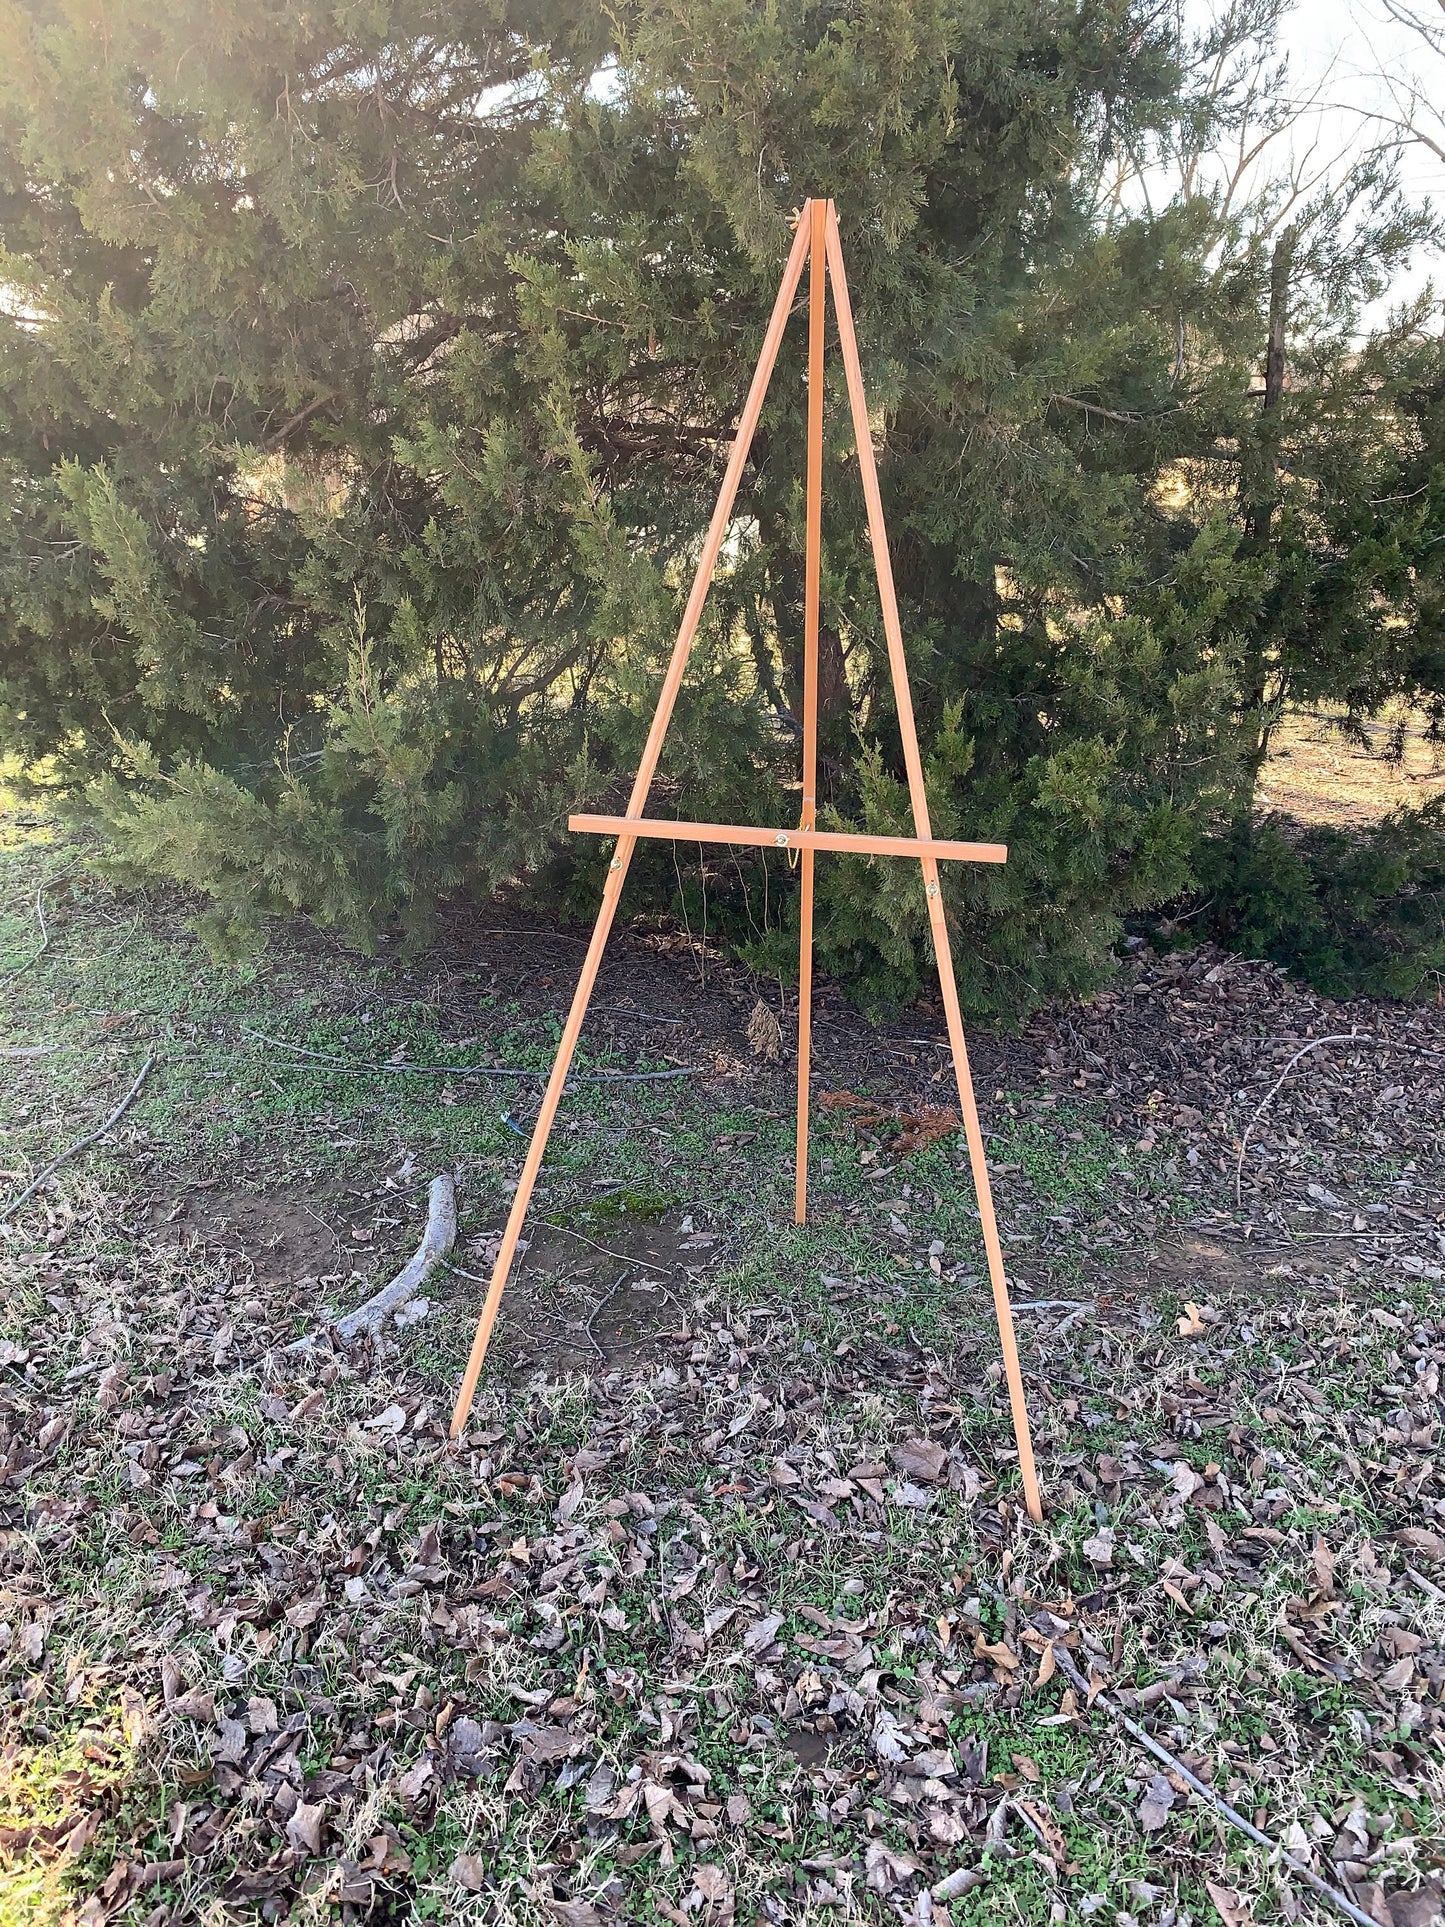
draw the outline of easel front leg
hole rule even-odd
[[[809,245],[810,251],[803,715],[801,829],[813,830],[816,822],[818,699],[818,655],[820,608],[824,332],[826,285],[826,202],[816,198],[809,203]],[[809,1126],[814,883],[814,852],[807,848],[801,853],[797,1124],[795,1178],[795,1221],[801,1225],[806,1219]]]
[[[598,915],[515,1193],[449,1427],[450,1439],[457,1440],[465,1427],[546,1146],[569,1072],[636,840],[620,836],[610,866]]]
[[[795,1180],[795,1222],[800,1225],[806,1221],[808,1173],[813,935],[814,851],[805,848],[800,858],[800,918],[797,1107]]]
[[[1027,1510],[1032,1521],[1042,1522],[1043,1514],[1009,1293],[956,986],[936,860],[928,856],[922,863],[932,937],[935,949],[969,1157],[979,1211],[1009,1396]]]

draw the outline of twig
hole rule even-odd
[[[286,1042],[242,1024],[242,1033],[267,1045],[335,1067],[346,1074],[363,1075],[414,1074],[546,1080],[551,1068],[531,1069],[426,1064],[361,1062]],[[568,1082],[599,1083],[608,1082],[663,1081],[701,1074],[699,1067],[682,1067],[669,1070],[631,1073],[607,1071],[569,1075]]]
[[[533,938],[548,941],[563,941],[585,948],[590,940],[561,930],[539,927],[532,929],[485,929],[478,933],[480,938],[509,937]]]
[[[1246,1148],[1255,1126],[1298,1062],[1316,1049],[1339,1043],[1370,1044],[1386,1051],[1398,1051],[1437,1063],[1445,1062],[1445,1053],[1433,1051],[1410,1041],[1356,1031],[1311,1040],[1292,1056],[1257,1108],[1246,1129],[1241,1143],[1235,1177],[1236,1206],[1242,1203],[1242,1170]]]
[[[490,1280],[465,1270],[447,1260],[440,1260],[441,1267],[453,1274],[467,1281],[484,1287],[490,1284]]]
[[[1242,1170],[1248,1143],[1256,1125],[1296,1064],[1313,1051],[1326,1046],[1339,1043],[1372,1043],[1379,1041],[1369,1034],[1353,1031],[1348,1034],[1337,1034],[1310,1041],[1292,1056],[1251,1117],[1241,1140],[1235,1175],[1236,1206],[1242,1205]]]
[[[441,1174],[431,1181],[426,1229],[417,1251],[397,1275],[363,1304],[333,1324],[337,1335],[348,1343],[363,1333],[377,1333],[390,1315],[417,1296],[434,1266],[452,1248],[456,1234],[455,1180],[450,1174]]]
[[[614,1283],[594,1307],[585,1322],[584,1331],[600,1362],[606,1364],[607,1358],[592,1329],[593,1322],[626,1280],[627,1273],[622,1275]]]
[[[1092,1704],[1102,1704],[1111,1717],[1152,1755],[1178,1777],[1221,1818],[1266,1849],[1319,1896],[1360,1927],[1377,1927],[1377,1922],[1278,1842],[1260,1830],[1198,1777],[1102,1691],[1095,1694]],[[1065,1649],[1057,1641],[1053,1645],[1054,1661],[1087,1703],[1090,1685]]]
[[[582,1242],[632,1268],[637,1268],[639,1263],[637,1257],[620,1253],[579,1232],[568,1226],[549,1224],[547,1228],[559,1231],[568,1236]],[[666,1269],[660,1265],[657,1269]]]
[[[1096,1301],[1084,1301],[1060,1299],[1037,1301],[1013,1301],[1012,1308],[1015,1312],[1028,1312],[1061,1309],[1074,1311],[1092,1309]]]
[[[33,1059],[56,1053],[63,1047],[58,1044],[18,1047],[0,1047],[0,1057],[16,1059]]]
[[[139,1093],[156,1061],[153,1051],[147,1058],[138,1075],[125,1095],[99,1128],[78,1140],[50,1161],[24,1189],[0,1213],[0,1225],[8,1222],[18,1210],[58,1168],[106,1135],[120,1119]]]
[[[685,1026],[685,1020],[647,1012],[623,1006],[599,1006],[592,1006],[595,1014],[614,1014],[652,1023],[675,1027]]]
[[[1054,392],[1046,396],[1046,402],[1067,405],[1088,415],[1098,415],[1111,421],[1129,424],[1140,423],[1147,419],[1144,415],[1131,411],[1116,410],[1066,394]],[[1170,408],[1160,411],[1152,411],[1156,414],[1171,412]]]

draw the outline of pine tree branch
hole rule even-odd
[[[330,404],[343,396],[344,390],[338,388],[329,391],[316,398],[291,417],[280,428],[264,438],[259,446],[262,454],[271,453],[283,445],[296,430],[303,426],[315,415]]]

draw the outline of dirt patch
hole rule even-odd
[[[1177,1291],[1181,1299],[1218,1305],[1238,1298],[1257,1308],[1260,1303],[1298,1300],[1304,1291],[1324,1284],[1335,1290],[1345,1268],[1358,1249],[1349,1239],[1326,1239],[1290,1247],[1286,1257],[1277,1245],[1261,1246],[1249,1241],[1189,1231],[1176,1243],[1165,1243],[1141,1255],[1142,1281],[1148,1294]]]
[[[1369,746],[1345,736],[1330,713],[1298,711],[1287,717],[1275,733],[1259,786],[1259,807],[1281,812],[1303,824],[1366,829],[1397,808],[1417,809],[1445,792],[1445,765],[1439,744],[1429,739],[1428,720],[1421,712],[1390,712],[1361,725]]]
[[[839,1738],[835,1725],[830,1722],[828,1730],[820,1730],[814,1726],[799,1726],[789,1729],[785,1736],[785,1743],[789,1751],[802,1767],[810,1769],[821,1767],[828,1763],[829,1757]]]
[[[540,1371],[549,1377],[649,1364],[675,1350],[680,1335],[686,1332],[694,1295],[712,1268],[720,1241],[676,1214],[653,1221],[617,1221],[601,1235],[555,1224],[538,1224],[509,1284],[497,1327],[494,1354],[511,1376],[526,1377]]]
[[[178,1243],[189,1249],[203,1245],[249,1267],[258,1288],[289,1285],[301,1279],[334,1281],[348,1275],[352,1267],[349,1254],[344,1261],[340,1236],[324,1219],[324,1202],[303,1201],[295,1192],[195,1187],[177,1197],[155,1199],[148,1211],[159,1241]]]

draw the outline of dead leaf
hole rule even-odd
[[[947,1464],[947,1453],[935,1440],[912,1438],[891,1449],[890,1457],[894,1466],[905,1478],[934,1484],[942,1477]]]
[[[733,1890],[731,1881],[725,1869],[718,1865],[705,1863],[694,1867],[693,1876],[694,1888],[706,1903],[720,1903],[731,1898]]]
[[[887,1847],[879,1840],[870,1840],[865,1855],[866,1883],[869,1889],[880,1894],[887,1894],[921,1870],[921,1863],[905,1852]]]
[[[149,1717],[145,1701],[136,1690],[128,1686],[122,1686],[120,1693],[120,1701],[123,1731],[128,1744],[133,1747],[138,1747],[144,1739],[149,1727]]]
[[[1410,1551],[1430,1560],[1445,1560],[1445,1536],[1430,1529],[1419,1527],[1407,1527],[1394,1534],[1395,1542]]]
[[[1442,1919],[1442,1893],[1438,1873],[1417,1890],[1409,1891],[1400,1890],[1388,1896],[1387,1905],[1393,1927],[1438,1927]]]
[[[372,1872],[362,1870],[357,1862],[347,1857],[342,1857],[338,1863],[341,1878],[332,1898],[342,1904],[369,1907],[375,1897],[375,1877]]]
[[[1024,1816],[1040,1835],[1051,1858],[1060,1870],[1077,1871],[1070,1864],[1067,1842],[1061,1828],[1047,1808],[1038,1802],[1015,1799],[1012,1803],[1016,1810]]]
[[[935,1806],[927,1809],[929,1833],[934,1840],[945,1846],[957,1845],[969,1837],[969,1830],[963,1818],[950,1808]]]
[[[1016,1670],[1020,1665],[1019,1656],[1004,1642],[987,1642],[980,1631],[975,1636],[973,1643],[973,1651],[977,1657],[985,1658],[1010,1671]]]
[[[466,1891],[476,1893],[484,1892],[487,1882],[487,1862],[483,1855],[472,1853],[461,1853],[454,1858],[449,1871],[452,1881]]]
[[[1203,1336],[1207,1328],[1201,1314],[1201,1308],[1195,1303],[1186,1301],[1183,1315],[1177,1319],[1178,1336],[1192,1338]]]
[[[1333,1596],[1334,1580],[1337,1561],[1337,1556],[1322,1537],[1317,1537],[1312,1551],[1312,1561],[1317,1589],[1322,1597],[1327,1599]]]
[[[602,1927],[603,1917],[593,1902],[578,1897],[565,1900],[551,1902],[551,1910],[562,1927]]]
[[[99,1809],[92,1809],[82,1817],[66,1838],[62,1850],[67,1857],[76,1860],[80,1859],[88,1849],[98,1832],[102,1815]]]
[[[318,1854],[321,1850],[321,1840],[326,1808],[322,1803],[312,1804],[300,1802],[286,1823],[286,1836],[291,1846],[308,1854]]]
[[[1137,1815],[1140,1826],[1148,1833],[1162,1829],[1166,1824],[1176,1798],[1173,1788],[1167,1778],[1161,1773],[1156,1773],[1151,1778]]]
[[[1108,1567],[1112,1565],[1115,1541],[1114,1529],[1104,1526],[1099,1532],[1083,1542],[1082,1549],[1084,1557],[1097,1567]]]
[[[538,1726],[520,1734],[523,1753],[540,1764],[549,1765],[570,1757],[581,1749],[583,1743],[580,1737],[560,1726]]]
[[[750,1654],[755,1654],[772,1644],[784,1623],[784,1614],[772,1612],[750,1626],[743,1636],[743,1649]]]
[[[210,1724],[215,1719],[214,1695],[209,1692],[192,1690],[176,1695],[169,1703],[169,1711],[175,1716]]]
[[[1177,1496],[1186,1500],[1203,1487],[1205,1482],[1187,1460],[1179,1459],[1174,1464],[1171,1476],[1171,1485]]]
[[[1224,1927],[1255,1927],[1254,1918],[1247,1902],[1227,1888],[1211,1880],[1205,1879],[1206,1890],[1219,1915]]]
[[[424,1753],[396,1782],[396,1791],[408,1805],[415,1806],[422,1798],[426,1788],[434,1773],[432,1757]]]

